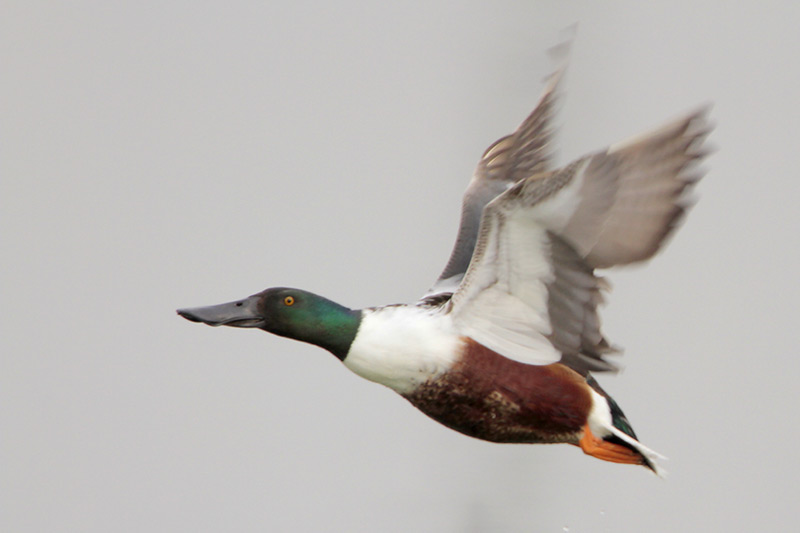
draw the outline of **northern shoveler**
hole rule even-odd
[[[659,474],[658,454],[641,444],[619,406],[597,383],[590,373],[616,370],[606,356],[616,351],[601,333],[597,309],[608,286],[594,270],[647,260],[660,248],[690,206],[687,193],[702,175],[696,163],[707,154],[702,145],[710,130],[704,109],[697,110],[655,131],[580,158],[560,169],[551,169],[553,135],[552,120],[564,63],[550,77],[537,107],[514,132],[491,145],[483,155],[465,193],[459,233],[449,261],[433,287],[416,303],[353,310],[306,291],[290,288],[271,288],[244,299],[220,305],[177,310],[185,319],[217,326],[256,328],[326,348],[356,374],[395,390],[431,418],[463,434],[489,441],[507,443],[566,443],[580,446],[585,453],[607,461],[644,465]]]

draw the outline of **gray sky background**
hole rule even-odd
[[[346,2],[323,5],[307,2],[3,2],[0,23],[0,193],[2,230],[0,530],[7,531],[560,531],[585,532],[700,531],[783,531],[796,521],[799,469],[797,320],[800,210],[797,165],[800,113],[800,8],[789,2],[425,2]],[[354,307],[412,301],[425,291],[444,265],[456,230],[462,192],[483,149],[517,125],[534,105],[550,67],[545,52],[574,21],[579,23],[560,121],[560,162],[649,129],[701,103],[713,102],[717,152],[699,189],[700,201],[666,252],[646,267],[608,273],[615,287],[603,315],[607,335],[626,349],[623,374],[599,379],[624,408],[644,443],[669,456],[667,481],[643,469],[596,461],[570,446],[495,445],[469,439],[427,419],[392,392],[355,376],[318,348],[253,331],[201,327],[176,317],[174,308],[230,301],[278,284],[306,288]]]

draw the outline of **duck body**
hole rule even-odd
[[[584,447],[581,443],[598,436],[602,444],[596,453],[586,452],[607,460],[645,465],[655,470],[655,453],[636,442],[623,413],[592,386],[597,384],[563,364],[529,365],[509,359],[458,333],[446,305],[431,307],[424,305],[397,305],[364,310],[358,331],[343,362],[346,367],[361,377],[391,388],[432,419],[460,433],[483,440],[500,443],[566,443]],[[625,422],[618,428],[613,425],[613,415]],[[614,434],[621,433],[630,439],[622,440]]]
[[[343,363],[346,367],[363,378],[382,384],[394,390],[431,418],[457,431],[480,439],[497,442],[544,443],[577,441],[576,437],[586,423],[592,404],[591,390],[580,375],[561,364],[539,366],[523,364],[504,357],[466,337],[459,335],[448,313],[415,306],[393,306],[366,311],[358,332]]]
[[[495,142],[484,153],[464,196],[459,234],[445,268],[430,290],[418,302],[354,310],[304,290],[278,287],[226,304],[177,310],[186,319],[214,326],[255,328],[325,348],[359,376],[391,388],[432,419],[465,435],[497,443],[565,443],[579,446],[585,453],[606,461],[642,465],[659,474],[658,454],[640,443],[619,405],[598,385],[592,374],[618,370],[609,357],[617,352],[601,332],[598,310],[609,287],[596,270],[645,261],[654,255],[671,235],[691,204],[686,195],[702,175],[696,165],[708,152],[701,147],[709,131],[705,109],[697,110],[651,132],[578,159],[558,169],[551,168],[552,116],[563,65],[551,76],[539,104],[514,133]]]

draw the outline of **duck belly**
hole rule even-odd
[[[422,383],[413,390],[402,395],[428,416],[448,427],[464,434],[487,441],[506,443],[577,443],[588,420],[593,404],[591,389],[581,375],[561,364],[534,366],[510,360],[469,339],[462,339],[463,345],[460,356],[447,371]]]

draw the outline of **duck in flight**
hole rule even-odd
[[[702,145],[710,130],[706,108],[692,112],[652,132],[577,159],[562,168],[552,169],[553,118],[564,68],[564,62],[549,78],[537,107],[514,132],[491,145],[483,155],[464,196],[459,233],[447,265],[431,289],[416,303],[354,310],[302,289],[278,287],[226,304],[177,310],[180,317],[210,325],[258,329],[324,347],[358,375],[393,389],[429,417],[465,435],[500,443],[565,443],[578,446],[587,454],[606,461],[642,465],[660,474],[659,454],[641,444],[620,407],[599,385],[591,374],[618,370],[606,357],[617,351],[601,333],[598,310],[608,286],[595,270],[645,261],[655,254],[674,230],[690,205],[688,192],[702,175],[697,163],[708,153]]]

